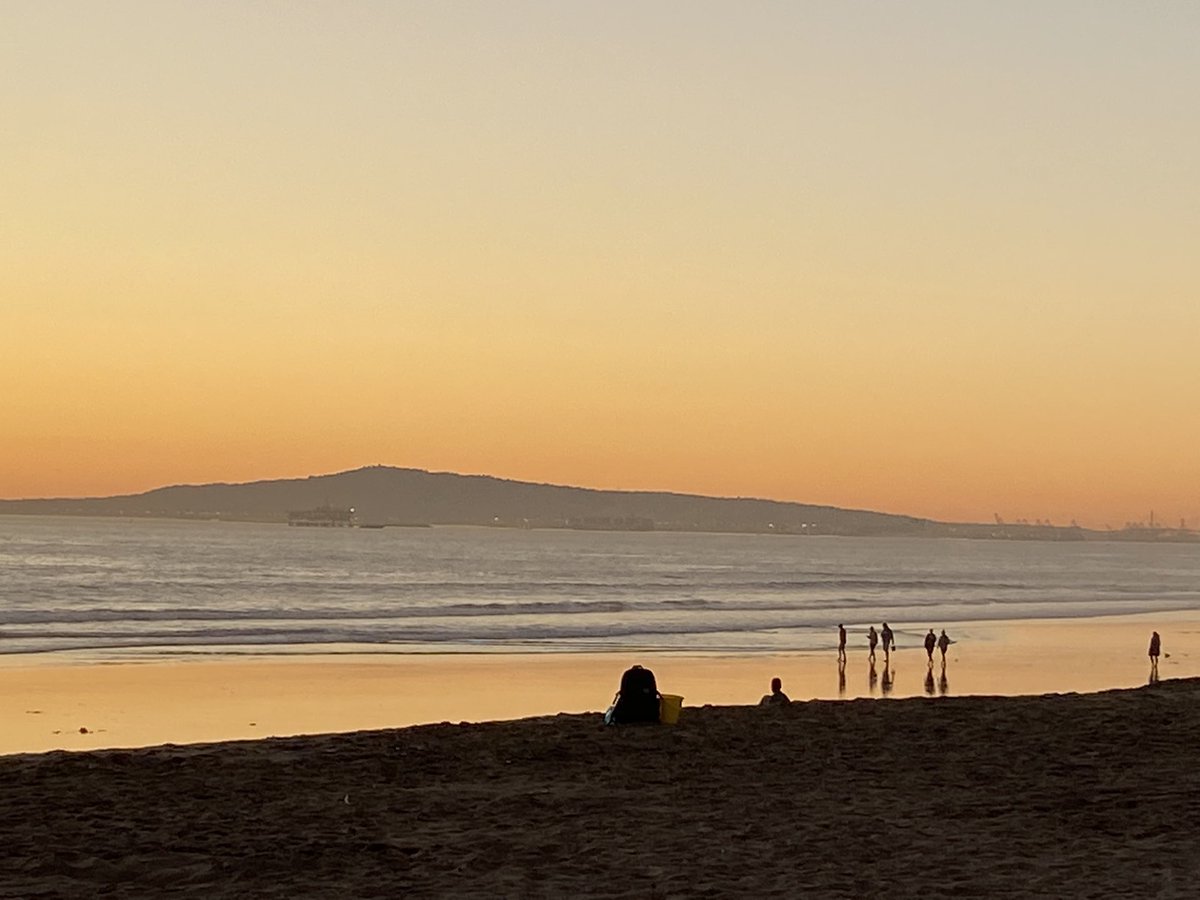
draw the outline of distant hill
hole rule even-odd
[[[1020,523],[952,523],[885,513],[752,498],[724,498],[664,492],[607,491],[384,466],[373,466],[335,474],[237,484],[179,485],[136,494],[102,498],[0,500],[0,514],[84,515],[287,522],[291,512],[329,508],[329,515],[352,507],[359,525],[481,525],[509,527],[642,531],[684,531],[940,537],[1057,541],[1110,540],[1145,542],[1200,542],[1200,532],[1178,529],[1131,527],[1116,531]]]
[[[373,466],[335,474],[239,484],[184,485],[159,488],[141,494],[82,499],[0,500],[0,513],[193,518],[287,522],[288,512],[319,507],[354,507],[359,524],[456,524],[630,530],[658,530],[863,535],[913,535],[943,532],[939,523],[912,517],[762,499],[712,497],[662,492],[610,491],[514,481],[487,476],[465,475],[380,466]]]

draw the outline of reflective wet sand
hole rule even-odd
[[[867,656],[865,628],[849,624],[848,660],[840,670],[835,652],[745,657],[654,653],[430,655],[426,656],[329,654],[282,658],[203,657],[179,661],[131,662],[64,661],[63,657],[6,657],[0,664],[0,753],[178,744],[397,727],[420,723],[500,720],[565,712],[602,711],[611,701],[623,669],[635,662],[654,669],[661,692],[684,695],[685,706],[754,704],[768,690],[771,677],[779,676],[792,700],[994,694],[1013,695],[1094,691],[1145,684],[1150,673],[1146,650],[1152,629],[1163,638],[1162,678],[1200,676],[1200,655],[1190,651],[1200,632],[1200,616],[1188,614],[956,624],[892,621],[899,647],[887,661],[880,651],[872,668]],[[938,653],[931,668],[919,641],[928,627],[945,628],[953,639],[944,668]]]

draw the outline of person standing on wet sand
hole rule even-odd
[[[941,659],[944,667],[946,656],[946,651],[951,642],[951,640],[944,629],[943,629],[937,640],[937,646],[941,654]]]
[[[1161,641],[1160,636],[1157,631],[1153,631],[1151,636],[1148,653],[1151,663],[1151,668],[1156,672],[1161,649]]]
[[[932,627],[928,632],[924,640],[924,644],[929,660],[930,664],[932,664],[934,650],[937,644],[937,638],[934,634]]]
[[[845,650],[846,644],[846,631],[843,624],[839,624],[838,629],[838,659],[844,661],[846,658],[846,654]]]
[[[873,625],[869,629],[868,635],[869,651],[869,659],[873,661],[876,656],[875,652],[878,639],[876,631]]]
[[[894,636],[892,631],[886,622],[884,622],[880,633],[885,660],[889,658],[890,650],[895,648],[894,640]]]

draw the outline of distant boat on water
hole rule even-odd
[[[288,512],[288,525],[294,527],[307,527],[330,528],[351,527],[360,529],[379,530],[386,528],[427,528],[431,526],[427,523],[413,522],[358,522],[356,509],[352,507],[334,507],[326,505],[312,509],[292,511]]]
[[[326,505],[315,509],[292,511],[288,511],[288,526],[293,527],[352,527],[356,524],[355,519],[355,509],[351,507],[333,507]]]
[[[362,529],[373,529],[375,530],[387,528],[430,528],[431,524],[418,522],[385,522],[381,523],[355,523],[355,527]]]

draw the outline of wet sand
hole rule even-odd
[[[840,671],[833,652],[748,657],[651,653],[385,656],[325,655],[262,659],[207,657],[171,662],[63,662],[63,657],[0,658],[0,754],[58,749],[82,750],[205,742],[385,728],[424,723],[497,720],[559,713],[603,710],[611,700],[622,671],[635,661],[655,670],[661,691],[683,695],[687,706],[754,704],[777,674],[792,699],[838,699],[988,694],[1013,695],[1092,691],[1147,683],[1146,645],[1152,628],[1162,632],[1166,654],[1159,667],[1162,678],[1200,676],[1200,656],[1189,651],[1200,632],[1195,613],[1100,619],[950,624],[947,631],[959,641],[951,646],[945,669],[937,662],[931,671],[919,642],[927,625],[892,622],[900,647],[886,666],[881,653],[871,674],[863,626],[851,632],[847,664]]]
[[[180,747],[0,757],[0,897],[738,897],[1193,897],[1200,872],[1195,822],[1200,820],[1200,679],[1087,695],[805,702],[781,708],[733,707],[685,708],[677,726],[604,727],[595,713],[485,724],[449,725]]]

